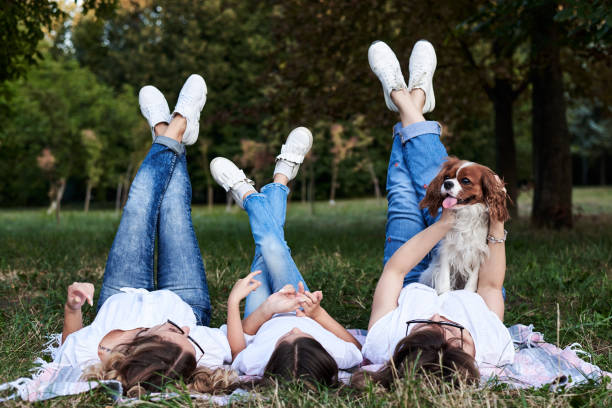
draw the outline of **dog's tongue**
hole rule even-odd
[[[442,203],[444,208],[449,209],[447,208],[451,208],[457,204],[457,199],[454,197],[449,196],[444,199],[443,203]]]

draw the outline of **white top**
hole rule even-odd
[[[398,307],[385,315],[376,322],[369,331],[364,345],[362,349],[363,356],[375,364],[381,364],[389,361],[399,341],[406,336],[406,322],[415,319],[426,319],[438,314],[449,320],[462,325],[471,335],[474,341],[475,351],[475,359],[477,364],[486,363],[496,365],[501,365],[513,362],[515,353],[512,340],[507,329],[497,315],[488,308],[481,296],[473,292],[464,290],[449,291],[439,296],[434,289],[419,283],[412,283],[403,288],[398,299]]]
[[[101,362],[98,356],[98,346],[103,337],[112,330],[130,330],[138,328],[148,328],[165,323],[168,319],[181,326],[188,326],[190,330],[189,334],[205,351],[204,356],[200,359],[201,352],[195,346],[196,360],[199,359],[198,365],[203,365],[209,367],[216,367],[231,362],[231,353],[227,337],[220,329],[196,325],[196,318],[190,306],[174,293],[168,290],[160,290],[149,292],[144,289],[121,288],[124,293],[119,293],[109,297],[101,307],[92,324],[81,329],[69,335],[59,349],[55,361],[83,369],[87,366]]]
[[[242,374],[262,376],[265,368],[273,352],[280,337],[284,335],[296,327],[310,335],[321,344],[326,351],[333,357],[340,369],[347,369],[359,365],[363,358],[358,348],[352,343],[343,340],[324,328],[314,320],[307,317],[298,317],[293,313],[277,315],[263,324],[254,336],[244,334],[248,346],[237,355],[231,367]]]

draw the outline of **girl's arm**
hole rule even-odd
[[[399,295],[402,289],[404,276],[425,257],[438,242],[443,238],[453,225],[454,221],[454,214],[452,210],[444,209],[441,218],[435,223],[411,238],[398,249],[389,260],[385,266],[376,287],[373,299],[372,308],[368,330],[383,316],[397,307]]]
[[[83,326],[81,309],[86,301],[87,301],[91,307],[93,303],[94,287],[92,283],[75,282],[67,288],[67,300],[64,309],[64,320],[61,343],[63,344],[67,336],[81,329]]]
[[[304,289],[300,282],[299,293],[303,294],[305,298],[303,302],[300,304],[304,310],[296,310],[296,316],[307,316],[318,322],[323,327],[344,341],[352,343],[361,351],[361,345],[353,335],[348,332],[345,328],[332,317],[327,312],[320,304],[322,297],[322,291],[317,291],[312,293],[308,292],[304,292]]]
[[[503,323],[504,311],[504,301],[502,293],[502,289],[505,277],[506,263],[505,246],[505,242],[494,242],[488,241],[489,252],[489,256],[483,263],[480,268],[477,292],[483,299],[490,310],[494,312],[500,319]],[[489,229],[489,236],[501,240],[504,236],[504,223],[491,218]]]
[[[258,288],[262,283],[252,278],[262,271],[254,271],[244,278],[237,281],[232,290],[228,298],[227,325],[227,336],[232,355],[232,360],[239,353],[246,348],[246,343],[240,313],[240,302],[252,291]]]

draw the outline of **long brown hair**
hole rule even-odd
[[[136,337],[133,341],[115,346],[106,362],[92,366],[85,370],[83,378],[87,380],[108,380],[113,379],[121,382],[128,396],[138,396],[149,391],[159,391],[171,382],[180,381],[184,382],[191,391],[210,393],[232,389],[236,378],[235,374],[223,369],[211,369],[197,366],[194,354],[186,352],[178,345],[155,335]]]
[[[281,379],[287,381],[300,380],[313,389],[317,384],[324,385],[329,387],[338,386],[338,368],[337,364],[333,358],[323,347],[318,341],[308,337],[300,337],[291,342],[282,342],[276,347],[267,364],[264,371],[264,377],[268,379]]]
[[[395,380],[402,378],[408,373],[412,373],[416,376],[430,375],[443,381],[448,382],[457,387],[462,381],[466,383],[475,383],[479,378],[479,373],[474,358],[460,348],[452,345],[446,340],[442,331],[433,328],[415,331],[401,340],[396,347],[392,359],[376,372],[361,371],[353,375],[350,383],[358,388],[365,388],[366,378],[375,383],[390,388]]]

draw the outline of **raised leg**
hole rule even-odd
[[[392,91],[391,98],[399,110],[401,122],[394,126],[394,138],[387,179],[388,215],[384,256],[384,264],[402,244],[435,221],[438,217],[431,217],[426,210],[420,210],[419,205],[425,194],[427,185],[435,176],[447,156],[446,150],[439,139],[441,126],[436,122],[425,121],[421,112],[425,101],[423,90],[416,89],[411,92],[406,90]],[[418,281],[421,274],[431,262],[431,253],[405,276],[404,285]]]
[[[119,292],[121,288],[126,287],[143,288],[149,290],[154,290],[154,255],[155,239],[159,210],[165,191],[174,171],[178,155],[176,151],[178,143],[168,138],[158,138],[149,151],[132,183],[117,233],[108,256],[98,305],[98,309],[111,296]]]
[[[247,296],[245,310],[245,317],[251,313],[271,294],[279,290],[288,283],[297,288],[298,283],[302,282],[307,291],[307,285],[294,262],[291,256],[290,250],[284,239],[283,227],[286,208],[286,202],[289,189],[282,184],[274,183],[263,188],[261,193],[250,194],[243,200],[244,207],[248,214],[251,227],[256,246],[255,255],[251,270],[262,270],[261,274],[255,277],[263,283],[259,288]]]
[[[161,204],[159,216],[159,226],[157,288],[170,290],[177,294],[193,308],[198,324],[207,326],[210,321],[210,301],[205,270],[198,243],[193,227],[191,215],[191,200],[192,190],[185,155],[180,155],[177,160],[176,166],[167,188]]]

